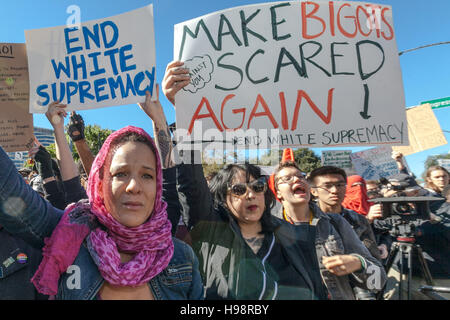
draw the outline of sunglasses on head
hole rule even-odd
[[[247,193],[247,189],[250,188],[253,192],[258,193],[265,192],[267,188],[266,182],[265,178],[260,178],[258,179],[248,183],[237,183],[232,185],[228,187],[228,191],[232,194],[237,196],[241,196]]]

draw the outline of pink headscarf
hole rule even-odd
[[[56,295],[60,276],[74,261],[83,242],[86,238],[89,251],[103,278],[111,284],[121,286],[138,286],[146,283],[166,268],[172,257],[174,249],[171,234],[171,224],[167,216],[167,205],[162,199],[162,168],[158,152],[152,139],[143,129],[131,126],[127,126],[113,133],[107,138],[95,159],[90,172],[87,193],[90,201],[82,200],[67,207],[62,218],[49,239],[45,238],[45,246],[43,250],[43,259],[32,281],[39,292],[49,295]],[[99,192],[100,172],[112,147],[111,143],[126,134],[132,132],[137,133],[151,142],[156,159],[157,185],[154,209],[149,219],[140,226],[129,228],[116,221],[106,209],[102,198]],[[126,263],[121,263],[119,251],[135,254],[134,258]],[[102,230],[101,225],[106,227],[106,231]]]

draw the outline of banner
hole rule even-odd
[[[439,166],[441,166],[445,168],[450,172],[450,159],[438,159],[437,161]]]
[[[406,113],[408,124],[408,133],[410,144],[407,146],[393,147],[393,150],[401,152],[404,156],[415,153],[447,144],[447,141],[437,120],[431,108],[430,104],[424,104],[416,107],[409,108]]]
[[[63,26],[57,27],[25,31],[29,67],[30,71],[30,103],[29,110],[33,113],[45,113],[50,103],[57,100],[68,105],[67,110],[79,110],[130,104],[144,101],[146,89],[153,94],[155,83],[155,46],[153,20],[153,8],[151,4],[143,8],[112,17],[82,23],[80,28]]]
[[[387,178],[391,176],[399,173],[397,165],[395,161],[391,156],[392,152],[392,148],[389,146],[382,146],[370,149],[363,151],[352,153],[350,156],[355,169],[358,175],[362,176],[366,180],[377,180],[382,177]]]
[[[183,61],[190,71],[191,83],[176,95],[176,113],[178,135],[187,143],[217,141],[250,148],[273,147],[322,147],[343,145],[354,146],[383,144],[394,145],[408,144],[404,94],[397,48],[393,26],[392,10],[391,6],[344,1],[320,1],[308,2],[293,1],[258,4],[233,8],[213,13],[175,25],[174,34],[174,59]]]
[[[33,116],[28,112],[29,96],[29,88],[28,69],[25,44],[19,43],[0,43],[0,144],[6,152],[26,151],[31,147],[34,140],[33,133]]]
[[[347,175],[355,174],[355,170],[354,170],[352,161],[350,156],[353,152],[350,150],[330,150],[328,151],[322,151],[321,160],[322,166],[334,166],[342,169],[346,171]]]

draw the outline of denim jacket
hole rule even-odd
[[[355,286],[375,292],[379,291],[384,286],[387,277],[384,268],[380,262],[372,256],[366,247],[360,240],[350,224],[339,214],[326,214],[322,212],[318,206],[310,203],[310,207],[313,211],[314,217],[312,221],[312,225],[316,226],[316,251],[323,280],[333,300],[354,300],[355,298],[353,291],[350,284],[351,283]],[[363,269],[346,276],[337,276],[331,273],[322,265],[322,256],[344,255],[348,254],[356,256],[364,261]]]
[[[64,212],[54,207],[28,186],[17,171],[14,165],[1,147],[0,149],[0,224],[11,233],[21,238],[34,247],[41,249],[44,245],[44,239],[50,236]],[[173,238],[174,246],[174,254],[168,266],[159,274],[150,281],[149,285],[155,299],[190,299],[194,300],[203,298],[203,288],[198,267],[198,261],[191,248],[183,242]],[[104,280],[101,276],[84,243],[74,262],[60,278],[58,292],[55,299],[73,299],[77,300],[94,299],[102,285]]]

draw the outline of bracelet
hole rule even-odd
[[[357,255],[354,255],[360,260],[361,264],[361,270],[365,270],[366,269],[366,265],[365,261],[361,256]]]

